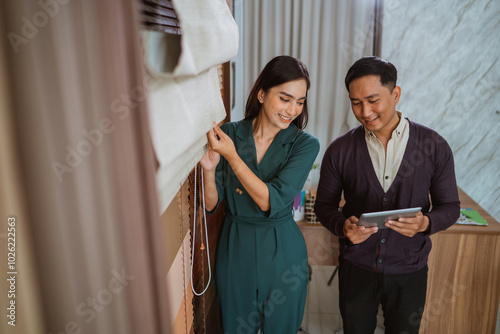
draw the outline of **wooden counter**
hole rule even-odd
[[[430,237],[433,244],[429,259],[428,289],[425,309],[421,324],[420,333],[451,333],[455,334],[466,333],[477,333],[486,334],[495,332],[500,295],[500,224],[459,188],[459,195],[462,207],[467,207],[478,211],[484,219],[488,222],[488,226],[473,226],[455,225]],[[305,237],[309,256],[309,263],[313,265],[338,265],[338,239],[320,224],[310,224],[301,220],[298,225]]]
[[[420,333],[482,333],[486,334],[495,332],[500,295],[500,224],[494,219],[465,193],[458,189],[462,208],[468,207],[478,211],[484,219],[488,222],[488,226],[474,226],[454,225],[448,229],[431,236],[433,245],[429,258],[429,266],[428,287],[426,304],[421,324]]]
[[[338,266],[339,247],[338,238],[327,230],[327,229],[320,224],[311,224],[304,221],[298,221],[297,223],[304,236],[306,243],[308,254],[309,265],[331,265]]]

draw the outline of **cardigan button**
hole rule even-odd
[[[239,195],[243,194],[242,188],[241,190],[239,187],[235,189],[236,193]]]
[[[383,198],[383,202],[387,202],[389,200],[387,196],[384,196]]]

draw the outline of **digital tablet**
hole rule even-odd
[[[401,209],[395,210],[385,211],[366,213],[362,214],[357,224],[358,226],[373,227],[378,226],[379,229],[386,228],[385,223],[389,220],[396,220],[403,217],[414,217],[421,209],[421,207],[416,207],[414,208]]]

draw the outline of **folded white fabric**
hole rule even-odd
[[[237,55],[238,47],[238,27],[229,9],[225,0],[174,0],[173,3],[179,19],[182,31],[181,46],[181,56],[178,64],[173,73],[175,76],[188,75],[196,75],[214,66],[228,61]]]
[[[148,89],[148,100],[153,143],[160,166],[157,176],[160,199],[160,211],[164,211],[192,169],[204,154],[206,142],[206,134],[212,126],[212,121],[221,122],[226,114],[221,96],[217,69],[217,65],[228,61],[236,55],[238,48],[238,28],[224,0],[174,0],[173,4],[179,20],[182,32],[181,36],[166,35],[159,32],[147,31],[143,32]]]

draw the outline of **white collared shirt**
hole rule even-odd
[[[403,117],[401,112],[397,111],[400,121],[387,144],[387,153],[382,143],[373,132],[365,129],[365,136],[366,142],[370,156],[375,172],[380,183],[385,192],[387,192],[396,176],[402,160],[407,144],[409,137],[409,123],[407,119]]]

